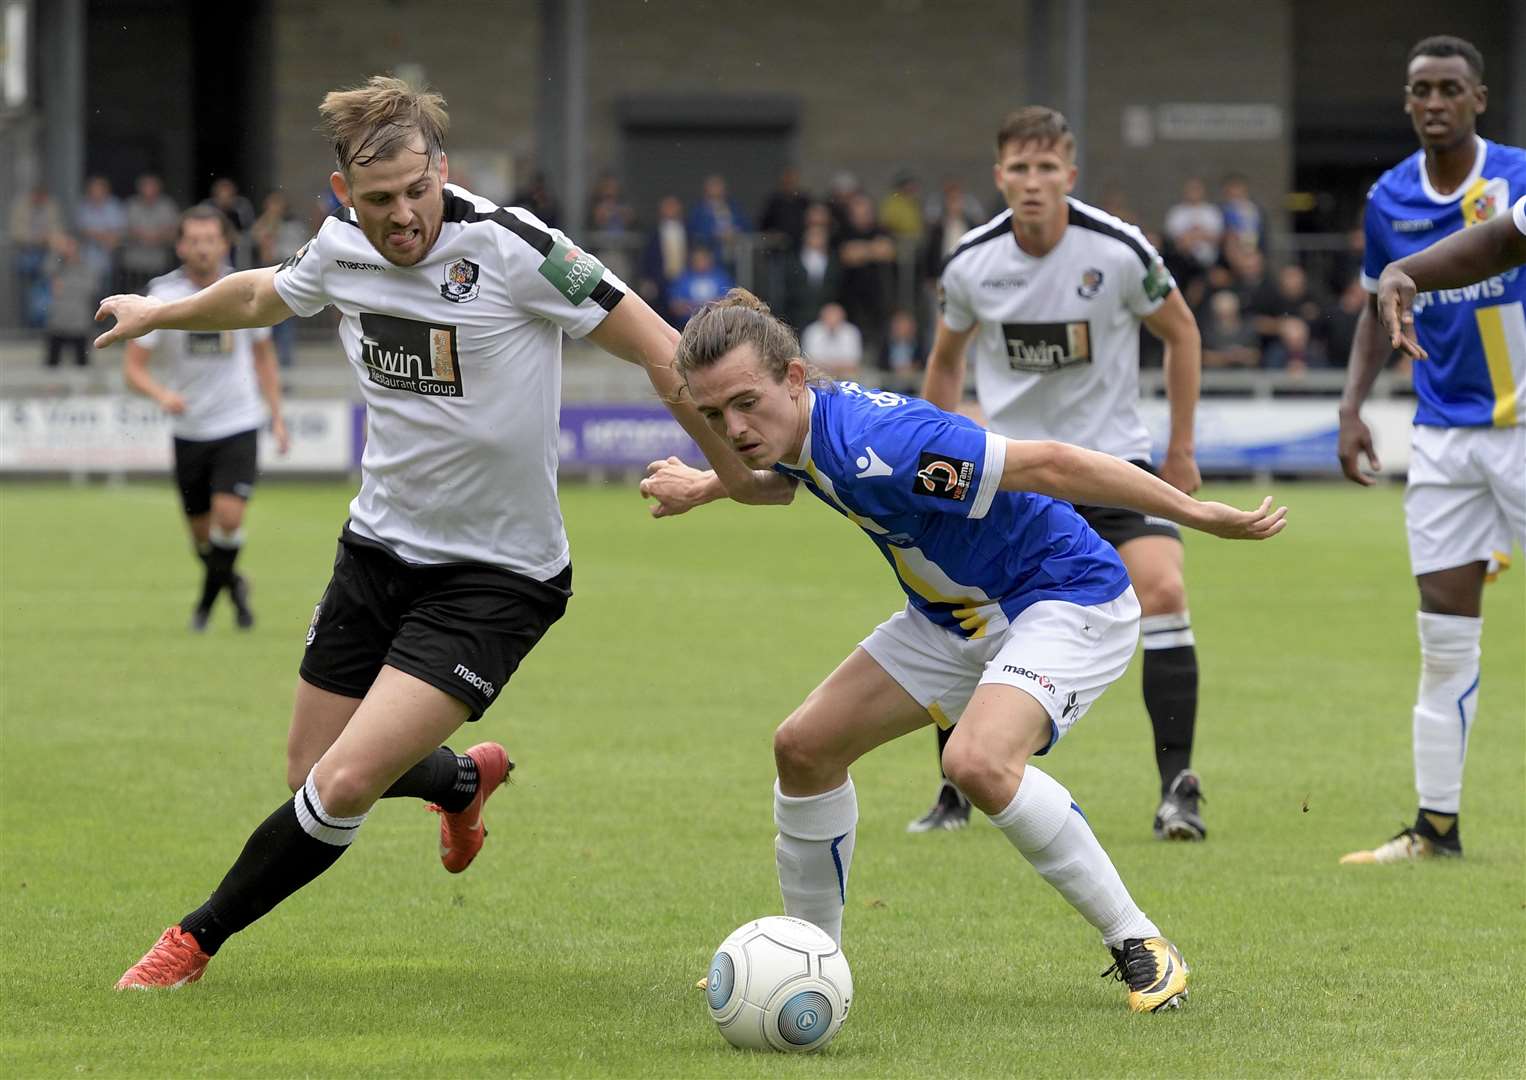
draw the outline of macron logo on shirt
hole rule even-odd
[[[865,446],[865,455],[857,458],[855,463],[861,471],[855,474],[857,478],[862,479],[877,477],[888,477],[893,475],[893,469],[879,458],[872,447]]]

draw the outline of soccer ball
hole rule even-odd
[[[709,1012],[724,1037],[735,1046],[746,1049],[803,1052],[819,1050],[831,1041],[848,1015],[853,993],[852,977],[845,957],[830,935],[809,922],[790,917],[772,916],[746,923],[721,942],[712,962],[706,989]]]

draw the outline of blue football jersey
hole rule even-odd
[[[947,413],[922,400],[845,382],[813,393],[810,427],[799,462],[776,464],[776,470],[801,481],[815,495],[863,529],[891,565],[911,604],[935,623],[962,637],[975,638],[1001,633],[1022,610],[1041,600],[1063,600],[1082,605],[1103,604],[1121,595],[1130,585],[1127,573],[1115,550],[1098,536],[1068,503],[1037,494],[999,490],[1007,441],[959,415]]]
[[[1511,426],[1526,423],[1526,275],[1518,268],[1463,288],[1419,293],[1414,306],[1417,337],[1430,358],[1414,363],[1414,382],[1418,400],[1414,423],[1438,427]],[[1526,188],[1526,151],[1479,138],[1474,170],[1452,195],[1439,195],[1430,184],[1421,150],[1381,176],[1370,191],[1365,216],[1364,286],[1373,293],[1385,264],[1423,249],[1454,232],[1511,212],[1511,204]]]

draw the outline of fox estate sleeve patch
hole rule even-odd
[[[577,305],[587,299],[604,276],[605,269],[601,262],[590,253],[570,245],[565,240],[557,239],[537,270],[547,280],[573,305]]]
[[[1176,286],[1175,281],[1159,255],[1155,255],[1150,264],[1143,282],[1143,290],[1151,302],[1163,300]]]

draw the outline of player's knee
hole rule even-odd
[[[1008,789],[1015,790],[1016,782],[1020,782],[1023,762],[1004,759],[971,739],[962,740],[955,738],[945,747],[942,762],[945,774],[970,800],[983,807],[1000,804],[1011,797]]]
[[[351,817],[365,814],[378,798],[385,785],[378,786],[378,779],[367,769],[348,763],[336,763],[314,771],[315,784],[324,807],[329,814],[339,817]]]
[[[1134,586],[1143,615],[1173,614],[1187,610],[1188,604],[1185,582],[1179,573],[1170,572],[1154,575],[1149,581],[1137,581]]]
[[[796,712],[776,729],[774,737],[774,754],[780,780],[802,782],[829,767],[833,764],[824,760],[823,748],[812,735],[810,725],[803,722],[800,713]]]

